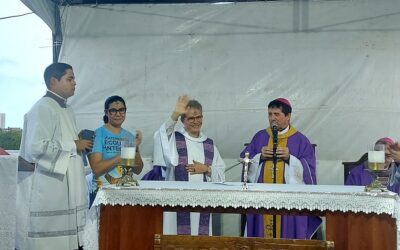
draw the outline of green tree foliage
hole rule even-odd
[[[23,130],[19,130],[13,131],[15,130],[10,131],[6,130],[0,130],[0,147],[7,150],[19,150],[21,141],[22,131]]]

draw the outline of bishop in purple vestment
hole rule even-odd
[[[385,165],[389,172],[389,182],[387,187],[391,192],[399,193],[400,187],[399,182],[395,180],[395,175],[398,168],[398,163],[394,162],[393,154],[391,153],[390,148],[394,145],[394,141],[391,138],[385,137],[378,140],[374,145],[385,145]],[[367,167],[368,162],[367,161],[356,166],[350,170],[346,179],[345,185],[367,186],[373,182],[373,177],[372,173],[368,169],[368,165]]]
[[[270,127],[262,130],[256,133],[249,144],[241,153],[241,158],[248,151],[253,161],[249,168],[249,182],[288,184],[305,184],[316,185],[316,161],[314,149],[308,138],[295,129],[290,123],[291,111],[292,111],[290,102],[287,99],[279,98],[269,103],[268,108],[268,115]],[[248,237],[279,238],[310,239],[321,224],[321,218],[313,216],[295,216],[263,215],[249,215],[247,217],[246,232]]]
[[[388,151],[391,156],[393,160],[393,162],[391,170],[391,174],[390,185],[394,185],[399,188],[396,189],[398,194],[400,194],[400,148],[400,142],[396,142],[394,143],[388,147]]]

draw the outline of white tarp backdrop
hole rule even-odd
[[[61,7],[60,11],[64,39],[59,61],[73,65],[77,80],[76,95],[69,100],[76,112],[79,127],[93,129],[101,126],[104,101],[109,95],[121,95],[127,102],[128,113],[124,127],[129,130],[140,129],[144,134],[142,153],[151,158],[153,144],[152,135],[171,113],[178,95],[187,94],[201,102],[204,110],[204,132],[215,140],[223,157],[229,159],[237,158],[245,143],[250,141],[255,132],[267,126],[266,106],[273,98],[284,97],[290,100],[293,107],[292,124],[306,135],[313,143],[317,144],[318,178],[319,183],[336,184],[343,182],[341,161],[357,160],[367,149],[368,145],[385,136],[400,140],[400,0],[389,0],[317,1],[293,1],[247,2],[227,4],[172,4],[82,5]]]

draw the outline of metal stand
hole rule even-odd
[[[382,184],[382,183],[379,179],[379,173],[383,171],[379,171],[369,170],[373,176],[373,182],[367,186],[365,187],[365,191],[368,192],[380,193],[381,192],[387,192],[389,191],[386,186]]]
[[[276,178],[277,160],[277,154],[276,154],[278,143],[278,131],[276,126],[273,126],[272,130],[273,136],[273,156],[272,161],[273,159],[273,164],[272,169],[273,167],[272,180],[275,185],[276,183]],[[276,238],[276,215],[273,215],[273,219],[272,223],[273,229],[272,228],[273,234],[273,238]]]
[[[250,156],[249,152],[246,152],[244,158],[239,159],[239,163],[240,162],[244,163],[244,169],[243,180],[243,184],[242,188],[243,190],[247,190],[248,188],[247,181],[248,183],[248,172],[249,164],[253,163],[255,161],[250,159],[249,155]]]
[[[139,184],[137,180],[132,177],[133,173],[133,167],[135,166],[121,166],[123,171],[122,176],[118,181],[116,185],[119,186],[139,186]]]
[[[388,192],[387,186],[389,182],[388,170],[384,168],[384,163],[368,162],[368,168],[367,170],[372,174],[373,178],[373,182],[367,186],[365,187],[365,191],[370,192]]]

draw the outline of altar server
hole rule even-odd
[[[35,250],[57,249],[64,250],[79,249],[82,244],[82,235],[85,224],[85,213],[87,209],[86,187],[83,162],[81,156],[82,151],[92,148],[92,142],[88,140],[78,139],[78,132],[73,111],[66,103],[68,98],[74,95],[76,84],[73,69],[70,65],[63,63],[54,63],[47,67],[44,73],[44,78],[47,88],[47,94],[35,103],[26,116],[21,146],[21,157],[35,165],[32,182],[27,233],[24,243],[24,249]]]

